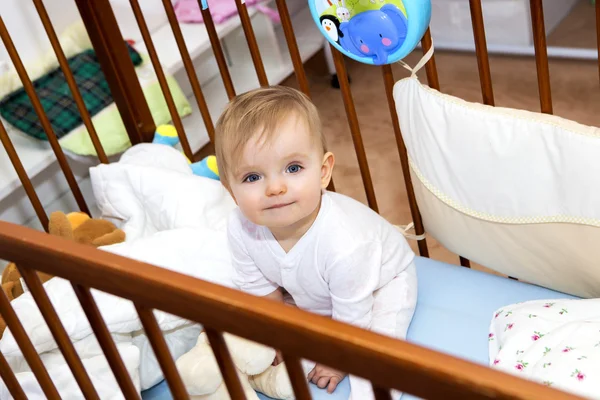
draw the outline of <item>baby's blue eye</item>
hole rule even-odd
[[[260,179],[259,175],[255,174],[250,174],[252,175],[248,175],[244,180],[244,182],[248,182],[250,183],[255,182]]]
[[[296,164],[292,165],[287,168],[287,172],[290,173],[295,173],[299,172],[302,168],[302,167]]]

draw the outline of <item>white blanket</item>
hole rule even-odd
[[[94,192],[102,217],[119,222],[127,237],[126,242],[101,248],[105,250],[229,287],[233,287],[232,279],[233,273],[227,248],[226,229],[228,214],[236,205],[219,182],[193,175],[186,160],[177,150],[162,145],[142,144],[133,147],[125,153],[119,163],[97,166],[90,170]],[[162,380],[162,374],[131,302],[105,293],[92,291],[106,324],[118,343],[119,349],[136,386],[142,391]],[[103,400],[123,397],[69,282],[59,278],[52,278],[44,286],[70,338],[74,344]],[[41,355],[63,398],[81,398],[81,394],[30,293],[25,293],[11,303],[36,349]],[[167,313],[155,311],[156,317],[175,359],[195,345],[200,329],[199,325]],[[0,343],[0,349],[7,358],[29,398],[44,398],[36,381],[23,358],[11,332],[7,329]],[[5,385],[0,383],[0,399],[10,398]]]
[[[532,301],[510,305],[496,311],[492,319],[489,336],[489,353],[491,366],[506,372],[591,399],[600,399],[600,299],[563,299],[559,300]]]

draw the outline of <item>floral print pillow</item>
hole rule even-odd
[[[488,336],[489,346],[490,366],[497,369],[559,389],[592,399],[600,399],[600,299],[561,299],[557,300],[532,301],[514,304],[498,310],[493,315]]]

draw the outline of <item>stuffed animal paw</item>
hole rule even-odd
[[[294,394],[285,367],[282,363],[275,367],[271,366],[276,354],[275,349],[229,334],[223,334],[230,354],[235,365],[247,399],[258,400],[257,391],[273,398],[282,399],[294,399]],[[179,372],[188,391],[194,400],[231,400],[228,393],[217,363],[205,333],[202,332],[195,347],[176,361]]]
[[[209,155],[200,161],[192,163],[189,159],[187,160],[194,175],[200,176],[216,180],[220,180],[216,157],[213,155]],[[152,143],[155,144],[160,144],[172,147],[176,146],[180,141],[174,126],[166,124],[157,127],[155,133]]]
[[[176,360],[177,367],[183,382],[192,400],[231,400],[219,368],[218,363],[214,355],[205,332],[202,332],[199,337],[196,346]],[[247,400],[259,400],[256,393],[249,383],[248,377],[238,368],[238,375],[246,396]]]

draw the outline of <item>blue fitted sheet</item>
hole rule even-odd
[[[503,306],[523,301],[545,299],[574,298],[569,295],[544,288],[469,269],[447,264],[417,256],[416,263],[418,279],[418,301],[414,317],[408,332],[408,340],[417,344],[478,363],[488,366],[488,330],[494,311]],[[314,400],[347,400],[350,388],[347,377],[331,396],[311,383],[310,388]],[[143,400],[161,400],[172,399],[167,385],[164,382],[142,393]],[[411,400],[416,398],[405,394],[401,400]],[[261,400],[271,399],[259,393]]]

